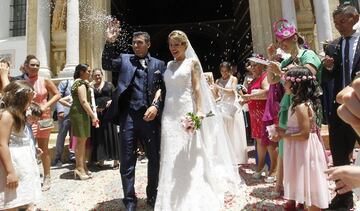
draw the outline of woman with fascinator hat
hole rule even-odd
[[[235,158],[231,147],[231,143],[227,135],[221,114],[217,109],[214,99],[207,84],[200,62],[185,33],[181,31],[175,30],[170,33],[168,37],[169,49],[174,59],[168,63],[164,76],[166,91],[165,104],[162,117],[159,184],[155,210],[175,210],[179,211],[198,210],[212,210],[217,211],[223,209],[225,200],[242,190],[242,183],[237,166],[233,162]],[[180,119],[190,111],[202,120],[200,129],[188,133],[181,125]],[[204,115],[210,112],[215,114],[209,118]],[[243,200],[240,205],[247,204]]]
[[[250,117],[251,131],[252,139],[253,137],[256,141],[258,160],[257,171],[251,176],[255,179],[260,179],[263,171],[266,175],[269,169],[267,165],[265,165],[265,156],[267,151],[269,151],[270,159],[271,163],[270,170],[270,175],[272,175],[276,166],[276,155],[275,150],[276,144],[269,141],[265,142],[265,132],[264,126],[262,120],[264,114],[266,102],[266,98],[268,91],[269,85],[266,79],[267,75],[266,68],[269,62],[263,55],[255,54],[251,57],[247,59],[250,61],[251,66],[250,71],[253,75],[253,79],[250,83],[248,87],[248,94],[242,95],[244,101],[248,103]]]
[[[270,84],[274,85],[285,83],[281,79],[287,69],[296,66],[303,66],[309,69],[313,75],[317,75],[319,69],[321,64],[320,60],[314,51],[301,48],[305,41],[298,33],[296,26],[284,19],[280,19],[273,24],[273,30],[277,41],[277,45],[273,44],[270,44],[267,50],[270,61],[267,78]],[[290,95],[285,93],[281,99],[279,111],[278,130],[285,130],[287,127],[288,110],[292,102]],[[280,138],[276,135],[272,137],[272,141],[279,141],[279,152],[277,182],[274,194],[279,196],[282,189],[282,172],[287,171],[282,169],[283,147],[283,141],[278,139]],[[285,59],[280,63],[275,60],[276,56],[275,52],[278,45],[285,53],[291,54],[289,58]],[[269,94],[269,97],[274,96],[273,94]]]

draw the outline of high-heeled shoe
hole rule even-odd
[[[84,171],[86,171],[86,175],[88,175],[91,179],[93,177],[93,173],[91,171],[87,170]]]
[[[265,164],[262,170],[258,172],[257,171],[253,173],[252,178],[255,179],[260,179],[262,175],[263,172],[265,172],[265,176],[267,176],[268,172],[268,166]]]
[[[43,192],[48,191],[50,189],[51,185],[51,180],[50,175],[46,175],[48,176],[45,176],[43,181],[42,188],[41,188]]]
[[[82,174],[79,170],[75,169],[74,172],[74,177],[75,181],[77,177],[78,176],[80,180],[86,180],[91,178],[86,174]]]

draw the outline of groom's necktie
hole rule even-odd
[[[139,62],[143,69],[142,69],[144,72],[144,78],[143,82],[144,90],[143,89],[144,93],[144,101],[147,102],[148,105],[149,103],[147,95],[148,89],[148,85],[147,76],[148,72],[146,59],[142,58],[140,59],[139,57]]]
[[[144,59],[139,59],[139,61],[142,67],[145,69],[147,68],[146,60]]]
[[[350,60],[349,56],[350,46],[350,42],[351,36],[349,37],[345,37],[345,41],[344,56],[344,83],[345,81],[344,87],[350,84],[351,80],[350,75]]]

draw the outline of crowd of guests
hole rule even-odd
[[[283,18],[272,24],[276,42],[268,46],[266,59],[263,55],[255,54],[249,58],[246,67],[248,74],[242,76],[243,80],[237,86],[237,80],[228,77],[222,68],[224,64],[220,66],[222,77],[214,83],[209,79],[210,87],[215,99],[225,99],[218,96],[218,91],[238,91],[232,96],[236,96],[244,111],[244,119],[251,131],[250,137],[256,141],[257,167],[253,175],[254,180],[264,177],[266,183],[276,183],[275,188],[271,193],[271,197],[283,197],[288,200],[284,205],[285,210],[291,210],[307,206],[309,210],[330,209],[351,209],[353,205],[353,194],[350,189],[356,186],[350,182],[350,178],[356,182],[355,175],[360,171],[355,168],[346,167],[336,167],[326,171],[329,165],[340,166],[350,164],[355,142],[360,140],[353,127],[358,117],[349,115],[349,110],[339,104],[345,103],[348,96],[345,91],[339,92],[351,83],[359,73],[358,46],[359,32],[355,24],[360,20],[356,8],[345,2],[333,11],[334,25],[342,37],[324,44],[325,56],[320,56],[308,48],[303,37],[298,33],[296,27]],[[332,155],[333,163],[329,163],[324,144],[320,133],[322,123],[327,123],[329,127],[330,150]],[[336,195],[332,200],[330,197],[328,179],[324,172],[330,173],[330,179],[337,180],[341,174],[347,182],[336,182],[337,190]],[[352,103],[356,102],[355,88],[353,90]],[[243,142],[238,137],[234,142]],[[342,115],[338,115],[337,110],[342,111]],[[236,130],[243,130],[238,126]],[[242,155],[239,150],[237,155]]]
[[[104,120],[103,114],[111,102],[111,95],[114,88],[112,84],[103,80],[103,72],[99,69],[92,70],[85,64],[80,64],[75,68],[74,80],[68,79],[60,82],[58,88],[51,80],[38,75],[40,64],[38,59],[32,55],[28,55],[24,63],[24,73],[16,77],[9,77],[10,63],[4,60],[0,60],[1,96],[1,122],[0,149],[1,153],[0,178],[4,182],[0,184],[1,200],[0,209],[23,208],[30,210],[36,210],[35,204],[40,200],[41,192],[49,190],[51,186],[50,165],[61,166],[65,139],[70,131],[70,161],[74,155],[76,165],[73,176],[82,180],[91,178],[92,176],[86,165],[91,162],[103,165],[104,160],[114,160],[114,167],[119,168],[119,152],[118,127]],[[48,147],[50,134],[54,127],[53,116],[58,121],[59,129],[56,145],[54,160],[50,162],[50,152]],[[39,172],[37,158],[41,158],[43,169],[43,175],[42,182]],[[93,151],[86,157],[86,142],[90,143],[88,149]],[[56,103],[56,113],[52,114],[51,107]],[[91,108],[91,96],[95,102]]]
[[[314,52],[306,47],[304,38],[300,36],[295,26],[284,19],[279,20],[272,25],[277,42],[269,45],[266,58],[258,53],[249,58],[246,66],[247,72],[242,81],[232,75],[231,63],[222,62],[219,67],[221,77],[215,81],[211,74],[205,74],[211,92],[222,115],[235,157],[234,164],[243,164],[247,162],[247,141],[250,137],[256,141],[257,165],[252,178],[276,184],[270,196],[277,197],[283,196],[288,201],[283,205],[287,211],[306,206],[308,210],[333,209],[351,209],[353,205],[352,189],[360,186],[359,167],[345,166],[350,164],[349,157],[354,147],[355,140],[359,141],[359,79],[355,80],[360,65],[358,47],[359,32],[352,27],[359,21],[359,15],[355,8],[348,4],[342,4],[333,11],[334,25],[342,36],[325,46],[325,55],[322,59]],[[30,210],[36,209],[35,203],[40,199],[41,191],[47,191],[51,188],[50,166],[61,166],[66,135],[70,133],[70,160],[75,159],[74,178],[85,180],[94,177],[86,166],[90,161],[102,166],[106,160],[114,160],[114,167],[119,167],[120,147],[119,127],[106,120],[105,114],[111,103],[114,86],[105,80],[102,69],[92,69],[86,64],[80,64],[76,66],[73,79],[68,79],[60,82],[57,88],[50,79],[39,76],[40,61],[34,56],[28,55],[23,65],[24,73],[16,77],[9,77],[9,62],[0,59],[0,86],[1,92],[0,109],[0,181],[0,209],[23,208]],[[330,146],[334,167],[330,169],[320,131],[325,118],[329,126]],[[58,121],[58,132],[54,161],[50,161],[49,140],[54,118]],[[337,193],[334,199],[330,198],[328,179],[336,180]],[[36,157],[41,157],[44,173],[42,183],[40,180]],[[52,115],[51,107],[55,105],[56,114]],[[251,132],[247,133],[247,127]]]

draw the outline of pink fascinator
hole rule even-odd
[[[280,40],[286,39],[294,35],[297,31],[296,26],[288,22],[288,20],[281,18],[283,19],[280,19],[274,23],[273,24],[273,29],[275,34],[277,38],[282,39]]]

